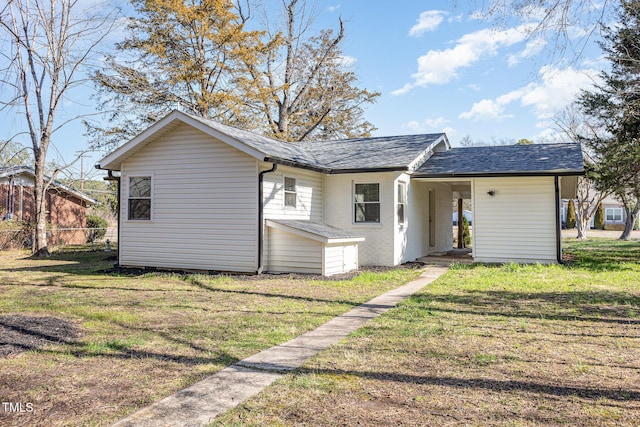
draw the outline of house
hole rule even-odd
[[[604,211],[605,229],[618,230],[623,230],[625,225],[627,214],[623,204],[613,196],[609,195],[602,200],[602,203]],[[561,214],[563,224],[566,224],[566,219],[568,208],[568,200],[564,199]],[[591,219],[589,227],[594,228],[595,219],[595,214]],[[573,203],[576,203],[575,199]]]
[[[77,229],[86,227],[86,209],[97,202],[84,193],[72,189],[54,180],[50,185],[46,194],[47,223],[51,225],[50,236],[56,243],[78,244],[85,243],[86,238],[84,230]],[[0,168],[0,219],[4,221],[12,220],[28,222],[35,222],[36,210],[35,204],[34,187],[35,174],[32,168],[25,166]]]
[[[473,225],[473,215],[471,211],[467,210],[463,210],[463,212],[462,216],[468,220],[469,225]],[[452,215],[453,225],[453,226],[457,226],[458,224],[458,212],[454,211]]]
[[[297,272],[330,275],[349,271],[361,265],[393,266],[432,254],[443,254],[452,249],[452,197],[471,198],[474,215],[473,258],[480,262],[557,262],[560,258],[560,199],[575,196],[576,176],[583,173],[583,161],[579,144],[559,144],[498,147],[451,148],[444,133],[317,142],[286,143],[177,111],[173,112],[104,158],[96,166],[119,180],[119,265],[126,266],[244,272]]]

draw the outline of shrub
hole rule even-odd
[[[576,224],[576,214],[575,210],[574,201],[573,200],[569,200],[567,209],[566,226],[569,230],[575,228]]]
[[[96,229],[94,230],[87,230],[87,242],[91,242],[92,232],[94,233],[93,235],[94,241],[101,239],[105,237],[108,225],[108,221],[100,216],[94,215],[86,215],[86,227],[90,229]]]
[[[463,235],[464,247],[470,247],[471,245],[471,236],[469,223],[467,218],[463,215],[462,220],[463,231]]]
[[[594,220],[594,228],[600,230],[604,230],[605,226],[605,219],[604,208],[602,203],[599,203],[599,204],[595,213]]]

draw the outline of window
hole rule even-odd
[[[128,200],[128,220],[151,220],[151,176],[146,176],[144,177],[129,177]]]
[[[296,178],[284,177],[284,206],[289,207],[296,208],[296,201],[297,197],[296,192]]]
[[[397,189],[397,212],[398,224],[406,224],[406,183],[399,181]]]
[[[380,208],[379,183],[368,183],[366,184],[355,184],[354,188],[355,216],[355,223],[380,223]]]
[[[606,208],[605,211],[605,217],[606,221],[615,222],[622,222],[622,208]]]

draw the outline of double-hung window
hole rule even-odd
[[[356,183],[354,186],[354,221],[357,223],[380,223],[380,187],[379,183]]]
[[[406,224],[406,182],[398,182],[397,193],[397,216],[398,224]]]
[[[151,205],[152,185],[150,176],[136,176],[134,177],[129,177],[128,196],[128,220],[151,220]]]
[[[296,190],[296,178],[284,177],[284,206],[287,207],[296,208],[297,191]]]
[[[606,221],[613,222],[622,222],[622,208],[606,208],[605,211],[605,215]]]

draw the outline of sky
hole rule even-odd
[[[554,115],[567,106],[581,89],[589,89],[605,64],[594,39],[583,45],[584,33],[578,28],[571,31],[582,54],[558,51],[552,41],[528,33],[538,20],[535,12],[526,18],[504,20],[499,26],[491,19],[483,18],[473,6],[484,2],[445,1],[319,0],[315,3],[315,28],[337,28],[339,18],[344,21],[346,35],[343,46],[344,59],[358,76],[360,87],[382,93],[376,103],[366,107],[365,118],[377,127],[374,136],[445,132],[454,147],[465,137],[488,143],[517,140],[524,138],[540,143],[559,141],[559,136],[553,121]],[[69,161],[88,146],[82,123],[73,122],[57,132],[49,158],[60,162]],[[83,86],[67,99],[61,112],[61,119],[92,110],[91,87]],[[0,116],[4,124],[0,130],[0,140],[14,133],[19,126],[19,118]],[[91,166],[107,153],[89,153],[83,162],[85,177]],[[70,171],[79,176],[79,162]],[[116,41],[117,33],[110,39]]]

